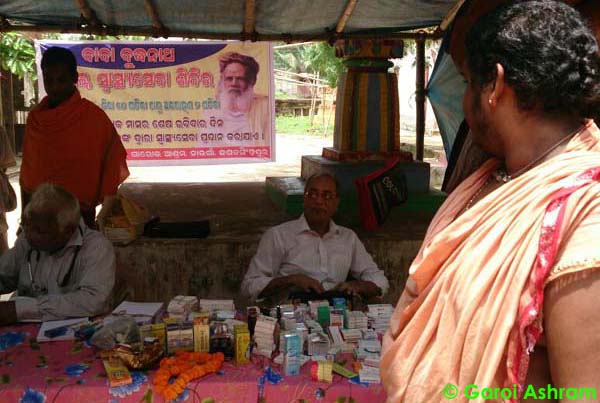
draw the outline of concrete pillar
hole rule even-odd
[[[333,147],[325,147],[321,155],[306,155],[302,157],[301,178],[267,178],[267,191],[273,201],[280,205],[290,214],[301,213],[305,181],[318,171],[333,174],[338,180],[338,190],[341,199],[336,219],[344,218],[352,226],[360,225],[360,206],[355,180],[387,167],[386,174],[401,186],[405,186],[408,193],[408,201],[398,208],[400,214],[410,215],[417,213],[432,214],[444,200],[443,195],[430,191],[430,167],[428,163],[414,160],[410,152],[400,150],[399,110],[397,78],[396,74],[387,71],[394,65],[387,59],[403,57],[403,42],[398,40],[341,40],[336,43],[336,55],[344,58],[345,70],[338,80],[338,86]],[[399,161],[392,167],[387,165],[397,157]]]
[[[338,80],[337,97],[333,147],[323,149],[323,158],[340,161],[359,160],[377,155],[385,157],[400,154],[400,141],[397,75],[393,72],[387,72],[394,65],[387,59],[403,57],[403,40],[340,40],[335,43],[336,55],[344,59],[345,70]]]

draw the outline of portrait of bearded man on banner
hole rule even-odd
[[[254,57],[234,52],[229,52],[222,55],[219,59],[219,66],[220,76],[218,84],[216,97],[220,104],[220,111],[205,112],[205,119],[209,120],[214,117],[218,120],[222,120],[217,127],[219,133],[223,133],[223,141],[230,143],[234,142],[238,145],[248,144],[250,139],[253,143],[270,138],[271,122],[269,111],[270,105],[268,96],[254,93],[254,89],[260,67]],[[249,133],[250,137],[243,135]]]

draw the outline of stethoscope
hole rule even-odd
[[[35,251],[37,255],[36,262],[36,266],[39,262],[40,258],[40,251],[36,249],[31,248],[28,253],[27,263],[29,276],[32,289],[36,293],[42,292],[42,287],[34,281],[32,267],[31,262],[31,258],[34,251]],[[81,249],[81,245],[77,245],[74,252],[69,268],[62,281],[60,282],[59,287],[65,287],[68,283],[78,255]],[[83,238],[83,231],[80,226],[78,228],[80,233]]]

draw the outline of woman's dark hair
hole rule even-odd
[[[70,50],[60,47],[49,47],[43,54],[41,62],[41,67],[44,71],[48,66],[55,65],[63,65],[67,67],[70,73],[74,76],[77,74],[77,67],[76,58]]]
[[[600,118],[600,59],[597,39],[579,12],[562,2],[550,0],[534,0],[514,3],[500,7],[479,19],[467,35],[466,44],[467,62],[474,87],[481,88],[496,78],[496,63],[503,65],[506,83],[515,90],[519,108],[560,116],[577,116],[583,118]]]

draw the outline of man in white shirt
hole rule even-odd
[[[114,251],[112,245],[102,234],[87,227],[81,218],[79,204],[76,198],[66,190],[55,185],[43,184],[34,191],[30,203],[26,206],[21,222],[23,229],[13,248],[5,252],[0,258],[0,293],[17,292],[10,301],[0,302],[0,326],[23,320],[56,320],[71,317],[93,316],[106,312],[113,288],[116,264]]]
[[[339,197],[337,183],[334,177],[324,172],[310,177],[306,183],[304,197],[304,213],[299,219],[287,222],[269,229],[262,237],[256,254],[253,258],[241,286],[242,292],[248,298],[255,299],[267,297],[286,289],[297,289],[319,293],[330,290],[335,290],[353,295],[360,295],[367,298],[385,294],[389,285],[383,271],[379,269],[358,238],[352,230],[335,224],[332,219],[339,203]],[[356,280],[346,281],[350,273]]]

